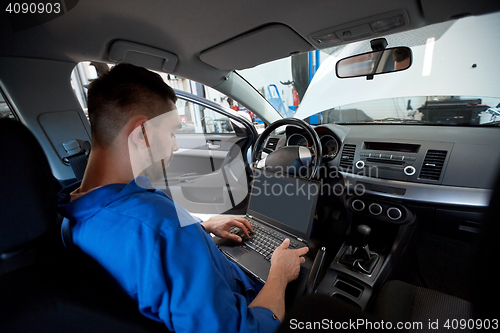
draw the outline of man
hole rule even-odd
[[[394,70],[397,71],[407,69],[411,64],[411,55],[408,48],[396,48],[393,52]]]
[[[238,226],[247,236],[252,227],[245,219],[237,217],[218,217],[199,223],[187,212],[176,204],[161,191],[152,189],[150,177],[155,178],[165,170],[178,148],[174,132],[181,126],[175,105],[176,97],[174,91],[164,83],[159,75],[133,65],[121,64],[89,85],[88,103],[93,147],[82,182],[65,189],[60,193],[60,206],[62,214],[75,222],[72,232],[74,243],[98,262],[112,274],[128,294],[138,303],[141,313],[153,319],[164,322],[169,330],[199,332],[273,332],[284,317],[284,294],[287,283],[297,278],[306,249],[287,250],[289,240],[285,240],[272,256],[269,278],[263,287],[252,280],[218,250],[208,233],[241,241],[238,237],[229,233],[230,226]]]

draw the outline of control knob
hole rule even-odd
[[[416,171],[415,167],[411,166],[407,166],[404,168],[404,172],[407,176],[411,176],[414,175]]]
[[[364,161],[360,160],[358,160],[355,165],[357,169],[363,169],[365,165]]]
[[[400,209],[395,207],[390,207],[387,211],[387,216],[392,220],[398,220],[402,217],[402,213]]]
[[[379,215],[381,214],[383,210],[381,205],[377,203],[372,203],[371,205],[370,203],[369,209],[370,213],[374,215]]]
[[[352,201],[351,205],[354,210],[357,211],[362,211],[365,207],[365,206],[364,202],[358,199]]]

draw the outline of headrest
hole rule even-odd
[[[40,237],[56,224],[57,218],[57,184],[52,174],[46,157],[40,145],[34,136],[24,125],[17,121],[5,118],[0,120],[0,214],[0,254],[16,251],[21,248],[27,243]]]

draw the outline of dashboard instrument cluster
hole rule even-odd
[[[335,137],[334,133],[328,134],[330,133],[318,133],[320,137],[320,141],[322,146],[323,155],[323,159],[332,160],[338,155],[340,147],[340,143],[339,139]],[[310,148],[312,146],[311,139],[307,133],[303,133],[291,126],[287,127],[287,133],[286,146],[301,146]]]

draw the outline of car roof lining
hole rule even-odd
[[[178,58],[178,64],[171,73],[198,81],[213,87],[223,82],[230,69],[244,68],[254,63],[271,61],[285,53],[271,52],[265,57],[270,46],[268,42],[261,45],[238,43],[242,56],[220,55],[232,64],[223,66],[219,63],[210,65],[199,59],[207,56],[208,49],[215,58],[214,48],[228,41],[234,43],[235,38],[272,24],[281,24],[290,28],[301,38],[293,38],[297,50],[304,50],[304,40],[312,44],[310,35],[322,30],[356,21],[375,15],[403,9],[408,13],[410,23],[405,29],[412,29],[466,14],[480,14],[500,9],[500,3],[486,0],[469,1],[465,0],[380,0],[375,2],[371,0],[316,0],[310,4],[301,0],[259,0],[245,1],[221,0],[214,2],[151,0],[147,2],[136,0],[122,0],[119,4],[94,0],[81,1],[65,14],[51,21],[25,30],[14,32],[6,13],[0,13],[0,56],[27,57],[71,62],[75,63],[87,60],[107,62],[111,44],[118,39],[135,42],[175,54]],[[260,48],[258,61],[249,62],[250,55],[254,47]]]
[[[434,36],[435,41],[439,40],[457,20],[452,20],[431,25],[420,28],[418,34],[408,31],[404,31],[385,36],[384,37],[388,43],[387,48],[400,46],[413,47],[426,44],[429,36]],[[349,45],[348,48],[344,45],[329,48],[322,50],[329,55],[334,55],[337,57],[347,57],[356,54],[371,52],[372,50],[370,43],[366,42],[354,42]]]

